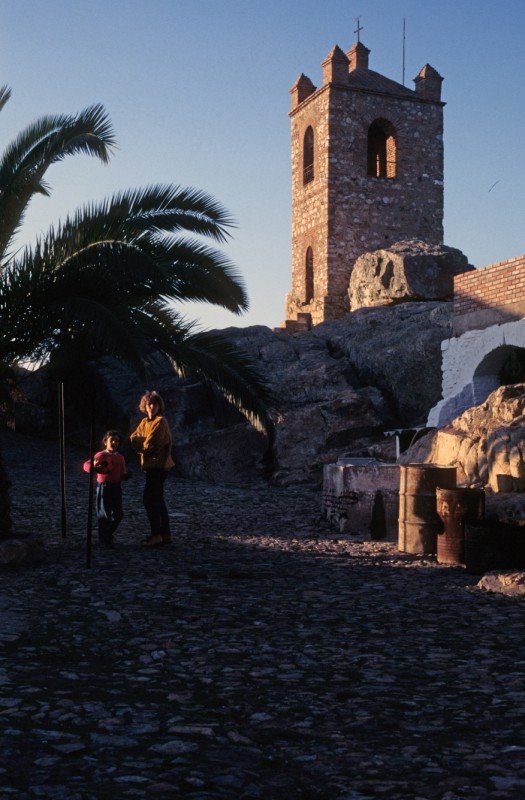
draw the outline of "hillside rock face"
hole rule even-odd
[[[361,384],[352,367],[339,351],[333,352],[326,338],[313,336],[313,332],[292,336],[274,333],[263,325],[243,329],[231,328],[223,332],[240,347],[252,356],[280,399],[281,413],[277,422],[271,457],[273,481],[283,485],[321,480],[323,464],[329,463],[348,451],[362,451],[382,438],[382,432],[391,413],[381,393],[374,387]]]
[[[380,439],[385,421],[378,412],[382,403],[381,394],[372,388],[359,390],[346,389],[332,399],[290,409],[284,413],[281,423],[277,425],[274,450],[275,458],[274,482],[284,485],[303,482],[320,482],[322,474],[322,465],[336,461],[343,454],[349,452],[366,453],[368,448]]]
[[[430,462],[446,466],[456,466],[458,484],[488,486],[493,493],[508,492],[525,492],[525,383],[498,387],[483,404],[468,409],[444,428],[431,432],[421,439],[402,456],[403,463]]]
[[[347,315],[343,320],[325,323],[312,329],[311,336],[325,338],[332,352],[339,353],[350,364],[361,385],[370,385],[380,390],[389,408],[393,425],[407,427],[425,422],[434,397],[441,398],[441,341],[451,336],[451,324],[452,304],[447,302],[414,302],[379,308],[364,308]]]
[[[239,347],[250,353],[281,398],[282,413],[277,425],[272,455],[272,480],[282,484],[310,481],[321,482],[322,466],[344,455],[367,455],[378,446],[384,452],[384,430],[397,426],[422,423],[441,392],[441,341],[450,336],[451,304],[441,302],[427,302],[360,310],[336,321],[322,324],[305,333],[292,335],[274,333],[265,327],[231,328],[224,331]],[[190,436],[183,452],[189,456],[194,445],[205,449],[203,440]],[[222,440],[220,430],[213,434],[214,448]],[[243,475],[253,474],[253,464]]]
[[[467,259],[460,250],[442,245],[431,245],[414,239],[396,243],[387,249],[365,253],[356,260],[351,275],[349,289],[350,307],[351,311],[366,307],[389,305],[401,302],[431,300],[444,300],[453,298],[453,276],[474,268],[468,264]]]
[[[199,378],[178,379],[166,362],[159,361],[143,386],[132,373],[107,358],[95,367],[101,384],[97,397],[104,398],[105,416],[96,421],[101,433],[105,427],[133,427],[140,417],[136,407],[145,388],[156,388],[166,400],[166,413],[174,433],[174,455],[180,475],[220,481],[243,481],[271,477],[279,484],[322,481],[322,466],[344,455],[361,456],[393,447],[393,440],[384,440],[384,429],[421,423],[440,396],[441,341],[450,336],[451,304],[442,302],[413,303],[386,307],[361,309],[337,321],[324,323],[307,332],[293,335],[275,333],[263,326],[227,329],[221,332],[252,356],[279,396],[281,412],[271,446],[264,434],[254,430],[217,392]],[[77,412],[68,400],[70,438],[75,431],[76,441],[89,442],[89,411]],[[38,391],[31,391],[31,386],[45,385],[41,373],[25,379],[27,395],[31,398],[31,421],[35,424]],[[22,403],[17,411],[17,428],[23,431],[27,410]],[[56,431],[56,424],[47,413],[47,430]],[[57,387],[48,393],[53,408]]]

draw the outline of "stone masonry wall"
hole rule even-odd
[[[515,258],[493,264],[481,269],[460,274],[454,277],[454,317],[453,328],[455,336],[461,336],[466,330],[483,329],[495,324],[525,318],[525,254]]]
[[[329,277],[328,292],[333,295],[346,295],[355,258],[365,252],[387,247],[397,241],[414,238],[433,244],[441,244],[443,239],[443,130],[441,105],[360,92],[351,92],[334,89],[331,96],[330,180],[328,205],[329,235],[328,269]],[[397,145],[396,178],[380,178],[367,176],[367,135],[370,124],[377,118],[385,118],[395,125]]]
[[[328,174],[328,150],[329,92],[321,90],[303,103],[301,116],[292,116],[291,150],[292,166],[292,287],[286,302],[288,318],[296,318],[297,313],[311,313],[314,323],[324,321],[323,300],[327,293],[327,237],[328,225],[327,210]],[[314,132],[314,179],[307,184],[303,184],[303,141],[305,132],[311,124]],[[307,247],[312,247],[314,258],[314,303],[307,303],[305,281],[305,264]]]
[[[314,324],[341,316],[349,310],[348,289],[350,276],[355,259],[363,253],[386,247],[400,240],[419,239],[432,244],[441,244],[443,239],[443,102],[430,100],[405,88],[378,90],[358,88],[336,81],[326,83],[316,91],[310,81],[311,93],[300,102],[293,95],[291,119],[292,185],[292,288],[286,303],[286,318],[297,319],[298,313],[310,313]],[[375,120],[386,120],[395,128],[396,153],[396,177],[374,177],[368,175],[368,129]],[[303,181],[303,144],[305,132],[310,125],[314,132],[315,178],[306,185]],[[314,260],[314,300],[307,304],[305,259],[308,246],[313,248]]]

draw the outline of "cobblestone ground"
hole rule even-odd
[[[78,472],[82,454],[69,453],[68,494],[70,528],[65,543],[60,540],[55,446],[6,434],[2,446],[13,478],[16,530],[43,534],[48,547],[44,564],[0,574],[0,798],[170,798],[264,800],[302,798],[313,800],[448,800],[521,799],[525,797],[525,743],[523,739],[523,604],[474,589],[476,579],[457,569],[398,554],[393,544],[358,544],[335,538],[319,519],[320,493],[307,489],[281,490],[260,485],[239,488],[170,480],[167,490],[175,543],[154,551],[141,548],[146,524],[140,501],[142,481],[139,471],[125,487],[125,514],[115,551],[94,549],[91,570],[85,567],[86,478]]]

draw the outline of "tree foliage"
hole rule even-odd
[[[101,202],[88,204],[48,230],[35,244],[13,253],[14,241],[20,231],[28,205],[35,194],[49,195],[50,187],[44,178],[50,166],[72,155],[86,154],[107,162],[116,143],[113,128],[103,106],[94,105],[73,116],[47,116],[29,126],[6,148],[0,163],[0,362],[6,370],[27,359],[43,364],[52,355],[71,367],[79,360],[112,354],[142,374],[150,361],[161,353],[181,376],[196,371],[217,386],[224,395],[255,424],[269,430],[274,399],[255,362],[218,333],[199,331],[182,317],[178,305],[186,299],[210,303],[240,314],[248,308],[248,300],[241,276],[217,246],[227,241],[234,223],[226,209],[206,192],[172,185],[158,185],[120,192]],[[8,87],[0,88],[0,109],[10,96]]]

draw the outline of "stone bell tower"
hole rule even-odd
[[[286,314],[291,330],[339,317],[349,310],[348,293],[349,278],[356,258],[364,252],[386,247],[403,239],[420,239],[434,245],[443,241],[443,104],[441,100],[441,76],[427,63],[415,79],[415,90],[410,89],[368,68],[369,50],[358,41],[346,54],[336,45],[323,61],[323,84],[318,88],[302,73],[291,89],[292,231],[292,288],[286,300]]]

